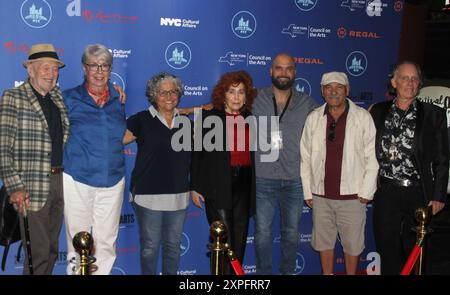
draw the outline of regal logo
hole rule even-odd
[[[400,12],[403,8],[403,2],[401,1],[396,1],[394,5],[394,9],[396,12]]]
[[[253,14],[247,11],[240,11],[233,16],[231,23],[231,27],[233,32],[237,37],[242,38],[249,38],[255,33],[257,24],[256,19]]]
[[[29,27],[34,28],[42,28],[48,25],[52,18],[52,11],[51,7],[47,1],[43,0],[27,0],[22,3],[21,8],[21,15],[22,19]]]
[[[300,57],[294,57],[294,59],[295,63],[304,64],[320,64],[320,65],[324,64],[322,60],[319,58]]]
[[[337,31],[337,34],[339,38],[343,38],[347,36],[353,38],[361,38],[378,39],[382,37],[376,32],[362,31],[349,30],[347,35],[347,31],[344,27],[340,27]]]
[[[381,38],[378,34],[377,32],[358,31],[350,31],[349,33],[349,37],[364,38],[368,38],[377,39]]]
[[[343,38],[345,37],[347,33],[346,34],[346,29],[344,27],[340,27],[337,31],[337,34],[339,38]]]

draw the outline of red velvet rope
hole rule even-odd
[[[409,275],[416,262],[422,248],[421,246],[415,245],[408,258],[400,274],[401,275]]]
[[[235,274],[239,276],[240,275],[245,275],[245,273],[240,263],[237,259],[233,259],[235,260],[230,260],[231,262],[231,264],[234,270]]]

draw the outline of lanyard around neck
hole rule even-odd
[[[292,89],[291,92],[283,109],[281,113],[279,119],[280,124],[282,119],[282,118],[289,105],[292,95]],[[275,96],[272,97],[273,100],[275,116],[278,116],[278,110],[276,102]]]

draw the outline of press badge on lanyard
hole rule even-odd
[[[277,130],[275,131],[271,131],[271,149],[274,150],[281,150],[283,147],[283,141],[282,132],[281,130]],[[292,93],[293,92],[291,92],[283,109],[279,117],[279,126],[281,126],[281,121],[289,105],[291,99]],[[278,116],[278,110],[275,97],[273,95],[273,100],[275,116]]]

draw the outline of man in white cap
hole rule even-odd
[[[23,64],[27,70],[29,77],[27,81],[20,86],[4,91],[0,104],[0,175],[9,196],[9,201],[14,204],[20,214],[27,212],[34,274],[51,274],[58,255],[58,240],[62,222],[63,209],[62,164],[63,147],[69,135],[69,122],[61,91],[56,84],[58,79],[59,71],[65,64],[59,60],[56,50],[52,44],[34,44],[29,51],[29,57]],[[23,274],[30,274],[27,255],[25,255]],[[25,244],[23,221],[20,217],[22,240]]]
[[[334,249],[338,233],[344,252],[345,265],[347,274],[356,274],[359,256],[364,248],[364,232],[366,217],[366,204],[372,199],[376,189],[376,183],[378,168],[375,152],[375,138],[376,130],[369,112],[355,104],[347,98],[350,89],[348,79],[345,73],[339,72],[329,72],[322,75],[321,85],[322,95],[327,102],[309,114],[305,124],[300,144],[301,162],[301,178],[303,183],[304,197],[307,205],[313,209],[312,247],[319,252],[323,274],[333,274],[334,260]]]

